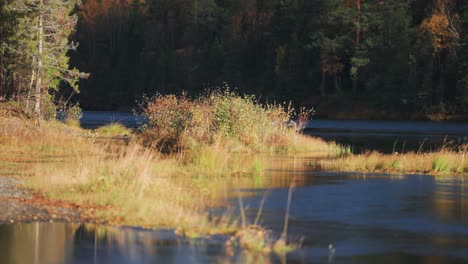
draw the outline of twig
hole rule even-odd
[[[290,207],[292,198],[292,192],[295,186],[295,178],[294,176],[293,180],[290,185],[288,193],[287,207],[286,210],[285,218],[283,230],[281,237],[284,241],[286,241],[287,235],[288,224],[289,218]]]
[[[242,228],[245,228],[246,226],[246,219],[243,203],[242,199],[240,195],[240,192],[238,192],[238,199],[240,208],[242,223]]]
[[[420,154],[420,152],[424,144],[427,139],[427,138],[428,137],[424,138],[423,142],[421,143],[419,148],[417,152],[417,154]]]
[[[392,154],[396,153],[395,152],[396,146],[398,142],[398,138],[394,143],[393,146]]]
[[[267,193],[266,192],[263,196],[263,197],[260,203],[260,206],[255,219],[254,223],[255,227],[258,223],[263,210],[264,205],[266,198]]]

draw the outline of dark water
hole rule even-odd
[[[143,121],[141,117],[136,117],[130,112],[103,111],[84,111],[82,119],[80,121],[82,127],[87,128],[94,129],[101,126],[111,123],[120,123],[128,127],[132,128],[136,128],[139,123]]]
[[[335,174],[322,174],[305,170],[300,165],[271,170],[268,176],[278,179],[272,188],[242,190],[246,195],[243,200],[247,207],[247,219],[253,222],[263,195],[267,193],[264,211],[261,218],[262,225],[272,229],[277,236],[281,233],[287,200],[288,182],[293,179],[298,187],[294,188],[288,237],[296,241],[303,239],[303,248],[283,258],[273,255],[259,255],[238,251],[233,258],[224,251],[222,237],[192,241],[176,237],[172,231],[153,231],[125,228],[107,228],[58,223],[11,225],[0,226],[0,263],[278,263],[282,262],[293,263],[468,263],[468,185],[468,178],[445,177],[441,178],[419,175],[403,176]],[[233,207],[238,203],[233,199]]]
[[[376,150],[386,153],[396,152],[403,153],[409,151],[430,151],[439,148],[444,145],[456,145],[468,143],[468,123],[437,122],[419,121],[367,121],[345,120],[311,120],[307,125],[304,132],[309,135],[315,136],[334,141],[351,146],[355,152],[360,152],[368,150]]]

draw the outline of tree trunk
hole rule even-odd
[[[40,3],[39,26],[39,36],[38,53],[38,57],[37,76],[35,88],[35,107],[34,111],[37,123],[40,127],[42,120],[41,108],[42,98],[42,81],[43,61],[42,62],[43,49],[43,0],[41,0]]]
[[[31,76],[30,83],[28,88],[28,92],[26,100],[26,112],[29,116],[30,113],[30,110],[29,105],[31,97],[31,92],[33,88],[35,77],[35,67],[34,69],[35,62],[35,58],[33,58],[33,66],[31,72]]]
[[[322,78],[321,82],[320,87],[321,96],[325,96],[326,95],[325,92],[326,77],[326,73],[323,69],[322,72]]]
[[[334,76],[334,80],[335,92],[339,94],[341,94],[342,90],[341,92],[341,89],[338,78],[337,74],[335,72]]]
[[[356,7],[357,11],[356,22],[356,38],[355,42],[356,42],[355,50],[358,51],[360,47],[361,26],[360,24],[361,12],[361,0],[356,0]],[[354,96],[357,96],[358,91],[356,90],[358,89],[357,85],[358,77],[358,73],[359,69],[357,67],[356,72],[356,74],[353,79],[353,83],[352,90]]]
[[[3,62],[3,58],[1,55],[0,60],[0,102],[2,102],[2,99],[5,93],[3,92],[5,91],[4,88],[5,87],[4,80],[4,73]]]

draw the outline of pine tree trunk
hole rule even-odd
[[[38,65],[37,69],[38,75],[36,80],[35,91],[35,106],[34,111],[37,123],[40,127],[42,120],[41,108],[42,98],[42,81],[43,61],[42,62],[43,49],[43,0],[41,0],[40,3],[39,26],[39,33],[38,56]]]

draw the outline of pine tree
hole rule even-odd
[[[10,3],[6,8],[11,12],[15,14],[16,22],[16,29],[13,38],[6,44],[7,48],[16,58],[13,62],[19,67],[29,67],[31,72],[31,83],[34,83],[35,96],[34,114],[39,124],[44,117],[44,104],[46,100],[51,100],[48,96],[48,91],[58,91],[62,82],[66,82],[72,88],[74,93],[78,93],[78,79],[87,77],[87,75],[77,70],[69,68],[69,58],[67,54],[70,50],[74,50],[78,45],[69,41],[70,35],[74,32],[77,21],[77,17],[73,13],[80,0],[18,0]]]

